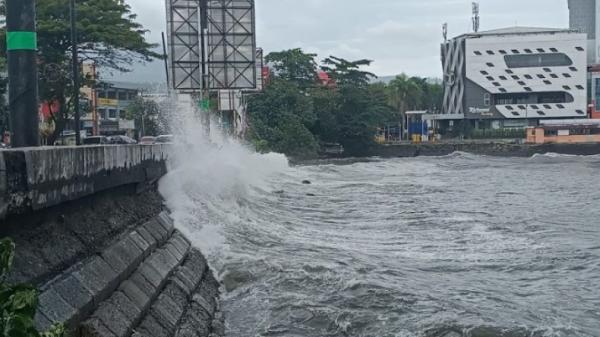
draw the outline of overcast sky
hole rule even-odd
[[[307,51],[317,53],[321,59],[330,55],[351,59],[367,58],[375,61],[370,70],[380,76],[394,75],[402,73],[427,77],[441,77],[441,67],[439,59],[439,44],[442,39],[441,27],[444,22],[449,23],[449,36],[459,35],[471,30],[471,0],[256,0],[257,14],[257,44],[267,52],[300,47]],[[480,0],[482,30],[500,28],[509,26],[568,27],[568,15],[567,0]],[[126,0],[139,16],[138,20],[152,32],[147,36],[150,41],[158,43],[166,25],[164,0]],[[147,81],[161,81],[164,77],[164,66],[160,61],[146,66],[136,66],[135,72],[125,75],[118,75],[119,79],[138,82]]]

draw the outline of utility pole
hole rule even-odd
[[[70,0],[70,13],[71,35],[72,61],[72,73],[74,110],[76,141],[76,145],[81,145],[80,118],[80,112],[79,99],[80,95],[79,72],[78,49],[77,45],[76,18],[76,13],[75,0]]]
[[[211,121],[210,120],[210,108],[209,104],[210,100],[209,96],[208,59],[208,0],[200,0],[200,30],[201,56],[201,65],[202,85],[200,101],[200,108],[207,139],[210,138]]]
[[[35,0],[6,0],[7,53],[9,86],[9,106],[11,133],[12,131],[11,143],[13,147],[39,146],[38,84],[37,61],[36,51],[37,47]]]

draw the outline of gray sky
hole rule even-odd
[[[471,0],[256,0],[257,12],[257,42],[266,52],[301,47],[306,51],[318,53],[320,58],[333,55],[349,59],[367,58],[375,61],[370,70],[380,76],[395,75],[404,72],[408,74],[429,77],[441,77],[441,67],[439,59],[439,44],[442,40],[441,27],[444,22],[449,22],[449,37],[468,32],[471,28]],[[517,25],[555,28],[568,26],[568,15],[567,0],[480,0],[481,12],[481,29],[485,30]],[[127,0],[143,25],[152,32],[147,36],[151,42],[160,42],[160,32],[166,30],[164,0]],[[133,73],[117,76],[120,80],[135,81],[162,81],[164,77],[164,65],[159,61],[149,65],[136,67]]]

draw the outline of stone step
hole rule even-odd
[[[41,292],[39,298],[39,305],[35,320],[38,329],[45,330],[55,322],[64,322],[72,331],[85,318],[113,293],[125,279],[129,278],[142,262],[159,246],[171,246],[185,239],[180,234],[173,243],[165,243],[172,237],[174,230],[173,223],[167,214],[163,213],[158,217],[130,232],[99,253],[74,266],[41,287]]]

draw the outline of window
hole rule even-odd
[[[499,88],[498,90],[503,93],[506,93],[507,91],[507,90],[503,88]]]
[[[569,69],[574,72],[577,72],[579,70],[575,67],[570,67]]]
[[[483,54],[479,51],[474,51],[474,54],[479,56]]]
[[[126,115],[125,110],[119,110],[119,118],[121,119],[125,119],[126,117]]]
[[[489,55],[494,55],[495,54],[492,50],[488,50],[485,52]]]
[[[523,76],[525,77],[525,78],[530,80],[534,78],[530,75],[527,74]]]
[[[483,71],[483,70],[479,72],[483,75],[489,75],[489,74],[487,71]]]
[[[537,111],[537,114],[541,116],[545,116],[546,114],[542,111]]]
[[[494,81],[494,77],[490,76],[487,76],[486,79],[490,81]]]
[[[115,91],[109,91],[107,95],[107,98],[110,99],[115,99],[117,98],[116,93]]]
[[[596,110],[599,111],[600,111],[600,78],[596,78],[595,81],[595,91],[596,95],[595,99],[596,103]]]
[[[98,111],[97,112],[101,119],[107,119],[107,113],[106,109],[98,109]]]
[[[542,54],[520,55],[505,55],[504,57],[508,67],[511,68],[544,67],[565,66],[571,66],[573,63],[571,59],[565,54],[561,53],[557,53],[553,54]]]
[[[533,109],[537,109],[536,110],[540,108],[536,105],[531,105],[532,110]]]
[[[98,94],[98,98],[106,98],[106,92],[104,91],[99,91]]]
[[[584,51],[585,49],[582,47],[578,46],[577,48],[576,46],[576,50],[580,51]]]
[[[520,52],[518,51],[519,50],[513,49],[511,50],[513,54],[520,54]]]
[[[542,106],[546,109],[551,109],[551,106],[546,104]]]
[[[549,68],[543,68],[544,71],[550,73],[551,71],[551,69]]]
[[[119,92],[118,93],[118,99],[121,100],[127,100],[127,93],[122,91],[121,91]]]
[[[552,82],[548,80],[544,80],[543,82],[547,85],[551,85],[552,83]]]
[[[544,104],[553,103],[570,103],[574,101],[574,99],[572,95],[568,93],[560,91],[561,92],[543,92],[537,93],[536,103]],[[545,106],[547,108],[551,108],[546,106]]]
[[[565,106],[561,104],[557,104],[557,107],[560,109],[565,109]]]
[[[521,110],[526,110],[526,107],[524,105],[520,105],[517,107]]]
[[[499,50],[499,53],[503,55],[506,55],[508,53],[504,50]]]
[[[550,48],[550,51],[554,53],[557,53],[559,51],[555,48]]]
[[[550,74],[551,77],[555,79],[559,78],[559,76],[555,74],[551,73],[553,74]]]
[[[580,110],[576,110],[577,113],[581,115],[584,115],[586,113],[584,111]]]
[[[491,105],[491,95],[489,93],[485,93],[483,96],[483,103],[485,107],[486,105],[486,107]]]
[[[130,92],[129,95],[129,100],[133,101],[134,100],[136,99],[137,95],[138,94],[134,92]]]
[[[542,74],[538,74],[537,77],[541,79],[545,79],[545,76]]]
[[[109,109],[109,118],[116,118],[117,116],[117,110],[115,109]]]
[[[571,78],[572,76],[571,75],[567,73],[563,73],[563,76],[566,78]]]
[[[519,76],[515,75],[512,75],[511,77],[516,80],[519,80],[520,79]]]
[[[531,92],[533,91],[532,88],[528,87],[526,87],[522,88],[526,91]]]
[[[584,87],[580,85],[577,85],[576,88],[580,90],[584,90]]]
[[[511,110],[511,111],[515,109],[511,106],[509,105],[507,106],[506,107],[507,110]]]
[[[545,50],[542,48],[537,48],[537,51],[540,53],[545,53]]]
[[[563,89],[567,90],[571,90],[571,87],[566,85],[562,87],[564,88]]]
[[[493,63],[489,62],[485,64],[489,67],[495,67],[495,65]]]
[[[500,87],[502,85],[498,82],[493,82],[492,84],[497,87]]]
[[[504,76],[499,76],[500,81],[501,80],[505,80],[504,81],[508,79]]]
[[[513,71],[509,69],[505,70],[507,74],[513,74]]]
[[[522,86],[525,86],[526,84],[526,83],[522,81],[518,81],[517,83]]]
[[[531,49],[524,49],[525,53],[532,54],[533,53]]]
[[[510,112],[512,113],[512,115],[516,116],[520,116],[520,114],[518,112],[514,111]]]

